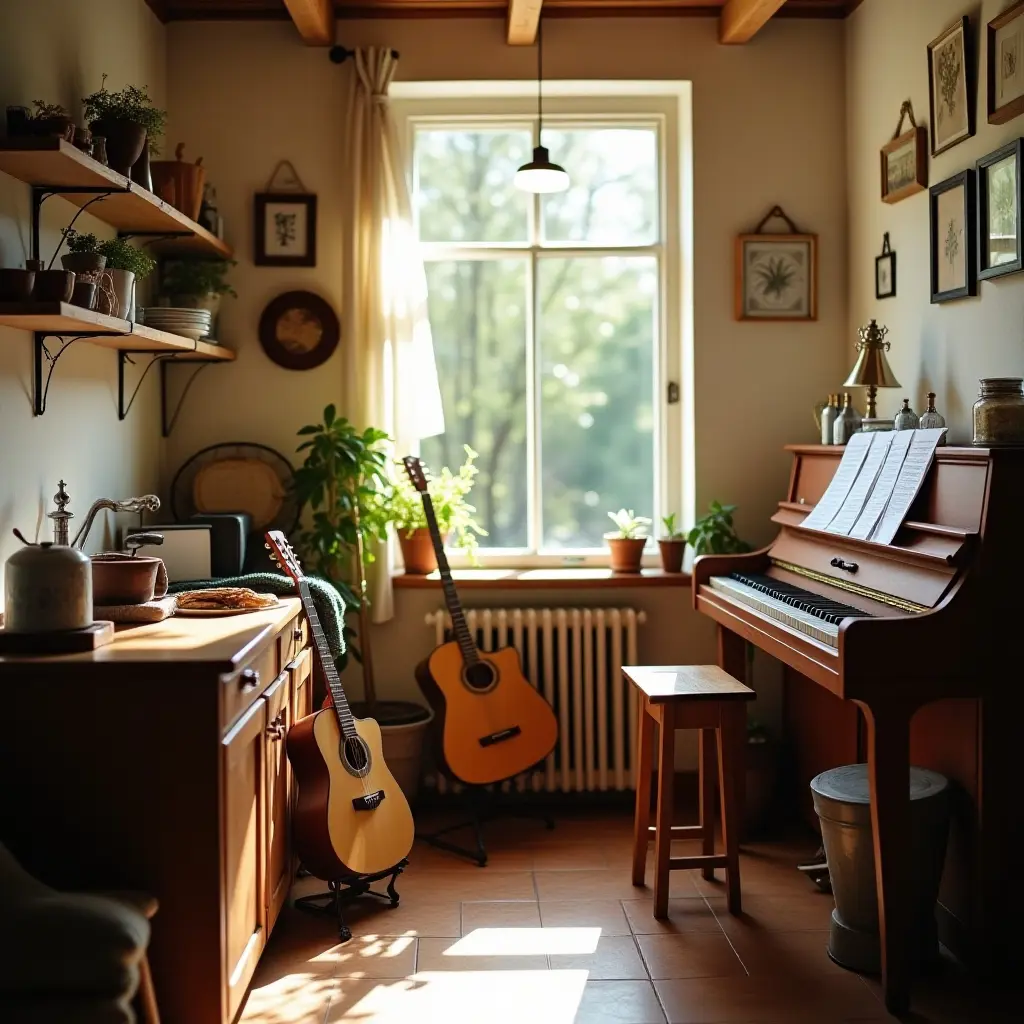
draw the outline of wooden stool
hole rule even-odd
[[[647,849],[651,831],[655,836],[654,917],[667,917],[670,870],[701,868],[705,879],[713,880],[715,867],[726,868],[728,909],[731,914],[741,914],[738,837],[740,807],[737,797],[737,774],[745,771],[746,714],[744,702],[754,698],[756,693],[716,666],[680,666],[650,667],[624,666],[623,675],[638,689],[641,701],[632,877],[633,885],[644,886]],[[672,826],[675,734],[678,728],[699,729],[699,784],[700,824],[696,826]],[[715,854],[714,749],[716,732],[721,799],[724,854]],[[649,827],[654,723],[660,724],[656,828]],[[700,837],[704,846],[701,856],[670,857],[672,834]]]
[[[152,976],[147,952],[143,952],[139,965],[139,985],[136,995],[142,1024],[160,1024],[160,1018]],[[134,908],[149,921],[153,919],[159,907],[158,899],[146,893],[133,891],[125,891],[106,894]]]

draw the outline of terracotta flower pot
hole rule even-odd
[[[426,575],[438,569],[437,560],[428,528],[418,528],[410,532],[405,530],[398,531],[399,541],[402,553],[406,574]]]
[[[641,569],[641,562],[647,538],[633,538],[611,537],[607,539],[611,554],[610,562],[612,571],[622,573],[639,573]]]
[[[658,541],[663,571],[667,573],[681,573],[686,541],[681,538],[672,538],[670,539],[659,539]]]
[[[129,176],[134,165],[139,159],[146,144],[147,132],[145,128],[135,122],[117,119],[93,121],[89,126],[94,135],[99,135],[104,138],[108,165],[118,173]]]

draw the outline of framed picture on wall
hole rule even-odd
[[[965,15],[928,45],[928,65],[932,155],[941,153],[975,134],[972,52],[969,43],[969,20]]]
[[[817,319],[817,235],[802,233],[780,207],[776,205],[752,232],[736,238],[734,291],[735,299],[735,316],[737,320],[811,321]],[[787,224],[788,233],[764,233],[763,228],[773,218],[779,218]]]
[[[975,170],[967,169],[930,188],[930,259],[931,303],[937,303],[975,295],[977,290],[976,259],[975,247],[977,236],[975,184]]]
[[[1024,139],[1018,139],[980,159],[977,164],[978,186],[978,226],[979,230],[978,279],[991,279],[1023,270],[1021,227],[1022,191],[1022,150]]]
[[[988,123],[993,124],[1002,124],[1024,113],[1024,0],[1020,1],[987,24],[987,65],[988,69],[987,94]]]
[[[928,187],[928,169],[927,132],[925,128],[916,126],[897,137],[881,149],[881,199],[888,204],[895,203]]]
[[[316,222],[317,198],[315,194],[291,192],[265,192],[254,195],[254,263],[258,266],[311,267],[316,266]]]
[[[891,249],[889,232],[884,233],[882,252],[875,260],[875,290],[877,300],[896,296],[896,254]]]

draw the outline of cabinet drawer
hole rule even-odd
[[[292,674],[292,721],[295,722],[312,713],[312,649],[307,647],[286,666]]]
[[[286,665],[294,660],[309,643],[309,630],[308,621],[304,615],[300,615],[287,624],[281,634],[282,665]]]
[[[251,706],[275,680],[279,673],[279,642],[276,636],[271,643],[247,665],[237,673],[222,678],[220,688],[220,722],[222,730],[229,728],[247,708]]]

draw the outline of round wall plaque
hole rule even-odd
[[[270,359],[279,365],[292,370],[306,370],[321,365],[331,356],[339,342],[340,331],[338,319],[330,305],[318,295],[304,291],[293,291],[282,294],[270,302],[263,311],[259,324],[259,337],[261,345]]]

